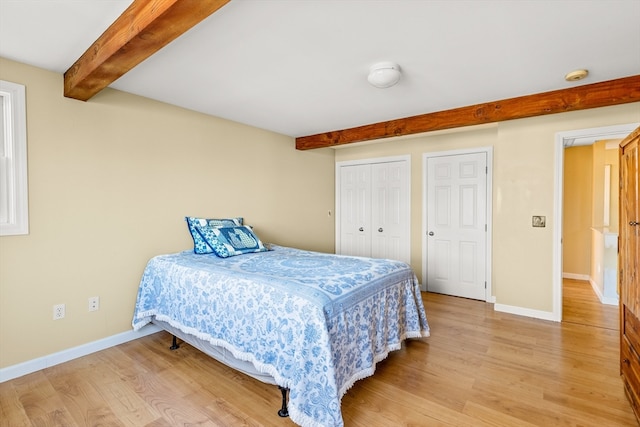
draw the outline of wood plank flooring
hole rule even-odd
[[[342,399],[342,411],[346,427],[408,426],[638,426],[625,396],[618,368],[619,340],[617,307],[601,305],[587,282],[567,280],[565,286],[564,322],[558,323],[494,312],[490,304],[436,294],[423,294],[432,334],[429,338],[411,341],[379,364],[375,375],[356,383]],[[186,344],[176,351],[169,351],[170,336],[162,332],[0,384],[0,425],[9,427],[36,426],[138,426],[294,426],[291,420],[277,417],[281,396],[277,388],[233,371]]]

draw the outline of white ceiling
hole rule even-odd
[[[233,0],[217,12],[112,84],[113,88],[295,137],[348,128],[388,120],[640,74],[640,0]],[[129,4],[129,0],[0,0],[0,56],[61,73],[67,70]],[[399,84],[389,89],[377,89],[366,83],[369,66],[379,61],[397,61],[404,74]],[[590,77],[578,82],[565,82],[564,74],[578,68],[588,68]]]

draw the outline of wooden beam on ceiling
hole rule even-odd
[[[178,37],[228,3],[231,0],[135,0],[122,14],[84,53],[64,74],[64,96],[85,101],[89,99],[144,60]]]
[[[356,127],[296,138],[296,146],[298,150],[332,147],[353,143],[455,128],[580,110],[636,102],[640,101],[640,74],[619,79],[548,92],[480,104],[393,120]]]

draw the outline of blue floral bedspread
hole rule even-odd
[[[289,388],[289,412],[291,420],[304,427],[327,426],[343,426],[340,404],[342,397],[355,382],[374,373],[376,363],[385,358],[390,351],[399,349],[406,338],[429,337],[429,329],[416,276],[408,265],[399,261],[341,256],[275,246],[273,251],[223,258],[212,255],[198,255],[190,251],[154,257],[149,261],[141,280],[132,324],[136,331],[154,318],[170,323],[174,327],[229,350],[236,358],[252,362],[259,371],[271,375],[278,385]]]

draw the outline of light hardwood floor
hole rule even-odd
[[[556,323],[494,312],[492,306],[481,302],[435,294],[423,294],[432,334],[429,338],[411,341],[380,363],[374,376],[357,382],[342,399],[342,410],[346,427],[410,426],[637,426],[636,421],[624,394],[618,368],[619,335],[617,307],[601,305],[587,282],[567,280],[565,286],[564,322]],[[229,369],[184,343],[178,351],[169,351],[170,335],[162,332],[0,384],[0,426],[294,426],[291,420],[277,417],[281,395],[275,386],[266,385]]]

